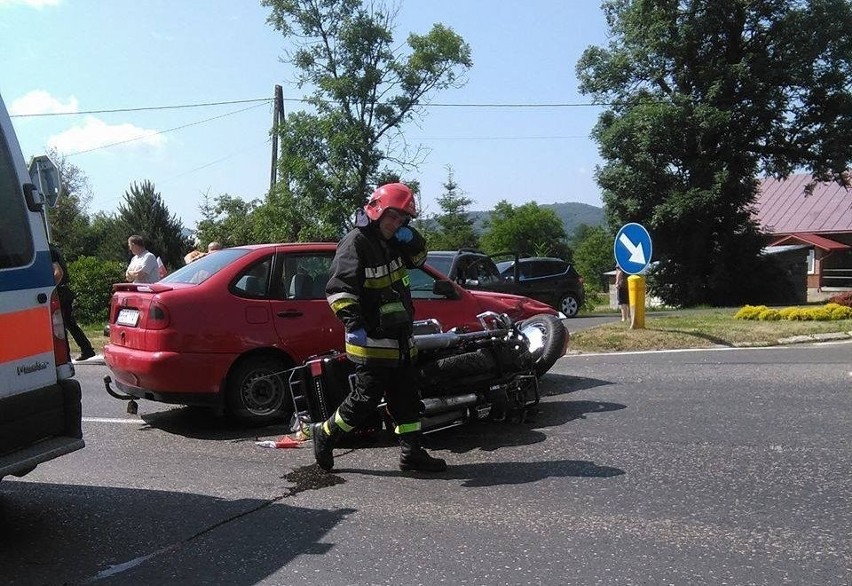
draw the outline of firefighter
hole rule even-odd
[[[328,471],[334,467],[333,448],[340,436],[354,428],[372,413],[384,395],[401,447],[399,469],[438,472],[446,470],[446,461],[430,456],[422,447],[419,414],[419,391],[414,364],[417,351],[412,337],[414,310],[411,298],[407,268],[422,266],[426,256],[425,240],[408,222],[417,215],[413,194],[404,183],[380,185],[357,215],[355,227],[338,244],[326,289],[327,299],[333,311],[345,326],[345,347],[348,358],[357,365],[354,388],[331,417],[326,422],[313,424],[311,428],[314,452],[318,465]]]

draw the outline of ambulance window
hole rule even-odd
[[[0,140],[0,207],[3,211],[0,215],[0,269],[29,265],[32,260],[34,251],[30,228],[28,214],[25,204],[21,184],[17,177],[14,164],[4,135]]]

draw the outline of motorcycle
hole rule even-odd
[[[485,312],[477,316],[483,331],[467,332],[452,329],[444,332],[436,320],[415,321],[414,338],[417,349],[416,369],[420,383],[420,411],[422,432],[429,433],[463,424],[473,420],[523,420],[528,409],[540,401],[538,379],[550,369],[567,348],[569,335],[561,320],[551,315],[543,314],[515,323],[505,314]],[[333,352],[309,360],[303,365],[290,370],[287,377],[294,408],[294,414],[303,429],[309,423],[327,420],[354,386],[354,366],[343,353]],[[393,429],[384,403],[380,403],[375,417],[363,427]]]

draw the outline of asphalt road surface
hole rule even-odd
[[[123,403],[107,396],[101,383],[106,367],[82,364],[77,373],[84,387],[85,449],[43,465],[25,478],[0,482],[0,563],[3,584],[319,584],[327,586],[361,584],[852,584],[852,384],[851,343],[776,348],[566,356],[542,380],[543,401],[524,423],[470,425],[430,435],[428,444],[451,464],[448,472],[435,476],[398,471],[397,448],[386,442],[337,451],[337,468],[333,474],[317,474],[309,444],[297,449],[262,449],[253,440],[280,438],[284,427],[249,430],[234,428],[202,411],[141,402],[138,416],[126,414]]]

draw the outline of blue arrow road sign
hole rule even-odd
[[[626,274],[637,274],[643,272],[650,264],[652,252],[652,245],[651,238],[648,232],[642,225],[635,223],[628,223],[619,230],[615,238],[614,247],[614,254],[616,262]]]

